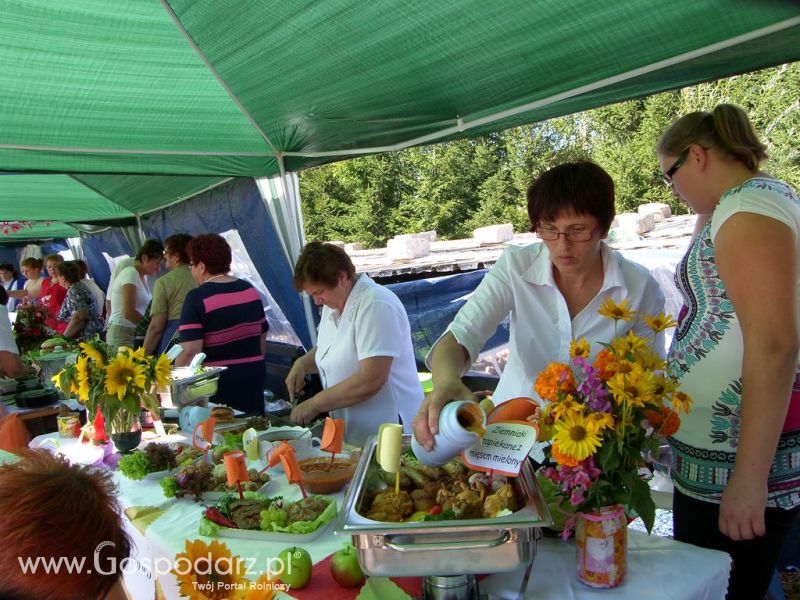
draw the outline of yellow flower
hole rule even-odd
[[[588,358],[590,354],[590,344],[584,337],[579,340],[572,340],[570,343],[570,357],[574,359],[574,358],[579,357]]]
[[[144,347],[140,347],[135,351],[125,346],[124,351],[129,358],[139,361],[145,360],[145,354]]]
[[[560,452],[577,460],[581,461],[594,454],[601,445],[601,439],[595,425],[586,419],[580,414],[571,413],[555,423],[556,432],[554,438],[554,443],[558,445]]]
[[[156,384],[163,387],[169,385],[172,366],[172,361],[168,358],[166,354],[161,354],[155,363],[154,370],[154,377]]]
[[[621,320],[629,321],[634,318],[635,312],[631,309],[627,298],[624,298],[618,306],[614,301],[612,297],[608,297],[603,302],[597,312],[602,316],[613,319],[616,321]]]
[[[675,391],[672,397],[672,405],[675,411],[679,412],[683,409],[684,414],[688,414],[691,409],[690,407],[693,400],[688,394],[679,391]]]
[[[585,408],[584,405],[574,400],[570,394],[565,400],[553,402],[548,406],[549,413],[553,415],[554,419],[561,419],[568,414],[582,414]]]
[[[126,393],[130,387],[144,388],[146,380],[145,371],[145,366],[136,363],[130,356],[120,353],[108,366],[106,371],[105,386],[106,393],[111,394],[117,394],[120,401],[124,398]]]
[[[659,333],[665,330],[676,326],[677,324],[671,315],[665,315],[663,312],[655,316],[643,316],[644,321],[650,329],[652,329],[655,333]]]
[[[655,399],[659,401],[663,398],[667,397],[671,398],[677,387],[677,383],[674,379],[663,374],[656,374],[654,377],[655,387],[654,392]]]
[[[226,545],[215,540],[208,544],[198,538],[192,542],[185,541],[185,552],[178,553],[175,558],[175,567],[171,572],[178,579],[180,596],[196,600],[221,600],[230,598],[238,588],[246,584],[244,577],[247,562],[238,556],[233,556]]]
[[[618,373],[611,378],[608,383],[609,390],[614,397],[618,404],[628,403],[633,406],[640,407],[653,402],[653,396],[656,384],[652,373],[648,371],[644,371],[639,365],[635,365],[630,373]]]
[[[104,366],[105,363],[103,354],[89,342],[81,342],[79,346],[83,354],[90,359],[98,363],[99,366]]]
[[[276,596],[273,587],[275,580],[268,577],[266,573],[262,573],[243,595],[244,600],[271,600]]]
[[[605,428],[613,428],[614,424],[614,419],[613,414],[601,412],[593,412],[587,416],[588,422],[595,427],[598,432],[602,432]]]
[[[88,373],[89,366],[88,364],[89,360],[87,356],[82,355],[78,357],[76,364],[76,369],[78,384],[78,397],[81,402],[89,400],[90,389],[89,372]]]
[[[611,344],[617,355],[621,357],[627,357],[631,355],[636,356],[649,350],[649,341],[637,336],[631,329],[625,337],[619,337],[614,339]]]

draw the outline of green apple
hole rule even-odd
[[[282,567],[281,571],[278,575],[279,580],[283,583],[289,585],[291,589],[300,589],[306,586],[311,578],[312,568],[312,563],[310,555],[305,549],[293,546],[283,550],[278,554],[278,558],[282,561]]]
[[[356,549],[351,545],[346,543],[345,547],[335,552],[330,562],[330,570],[333,577],[336,582],[343,587],[353,587],[362,585],[366,578],[359,564]]]

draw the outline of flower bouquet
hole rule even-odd
[[[97,337],[80,344],[80,353],[75,364],[66,367],[52,378],[56,385],[67,395],[73,394],[87,407],[87,415],[94,415],[99,411],[110,426],[112,432],[122,434],[130,432],[139,418],[141,406],[157,416],[159,407],[154,387],[169,384],[172,365],[170,359],[164,354],[158,357],[145,356],[143,347],[135,351],[124,347],[114,356],[109,345]]]
[[[47,313],[45,308],[34,304],[23,304],[18,307],[13,329],[16,343],[21,354],[25,354],[30,352],[39,350],[41,342],[47,338],[50,332],[45,324]]]
[[[655,517],[655,506],[647,483],[640,473],[646,453],[658,454],[660,440],[675,433],[680,426],[679,412],[689,413],[691,398],[678,389],[678,382],[665,371],[665,361],[653,350],[652,340],[639,337],[632,330],[622,337],[616,337],[590,361],[590,344],[584,339],[571,341],[570,364],[552,363],[536,377],[535,390],[549,404],[541,411],[539,439],[550,442],[545,450],[546,462],[538,473],[557,511],[567,515],[563,537],[568,538],[575,523],[575,513],[584,513],[619,504],[628,516],[641,516],[648,533],[652,530]],[[618,322],[637,320],[640,316],[629,308],[627,300],[618,305],[609,297],[597,312]],[[675,326],[675,320],[663,314],[640,317],[653,333],[653,338],[666,329]]]

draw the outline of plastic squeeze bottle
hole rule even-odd
[[[484,412],[476,402],[470,401],[457,401],[446,404],[441,411],[439,419],[439,432],[434,437],[434,448],[429,452],[417,443],[416,438],[412,438],[412,449],[414,454],[421,463],[431,466],[442,466],[479,440],[485,432],[486,416]]]

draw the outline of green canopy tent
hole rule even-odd
[[[290,263],[303,238],[294,170],[356,156],[475,135],[799,59],[800,4],[787,0],[603,0],[435,0],[240,0],[128,0],[116,3],[103,0],[0,0],[0,172],[0,218],[59,223],[133,225],[146,216],[238,177],[276,177],[261,188]]]

